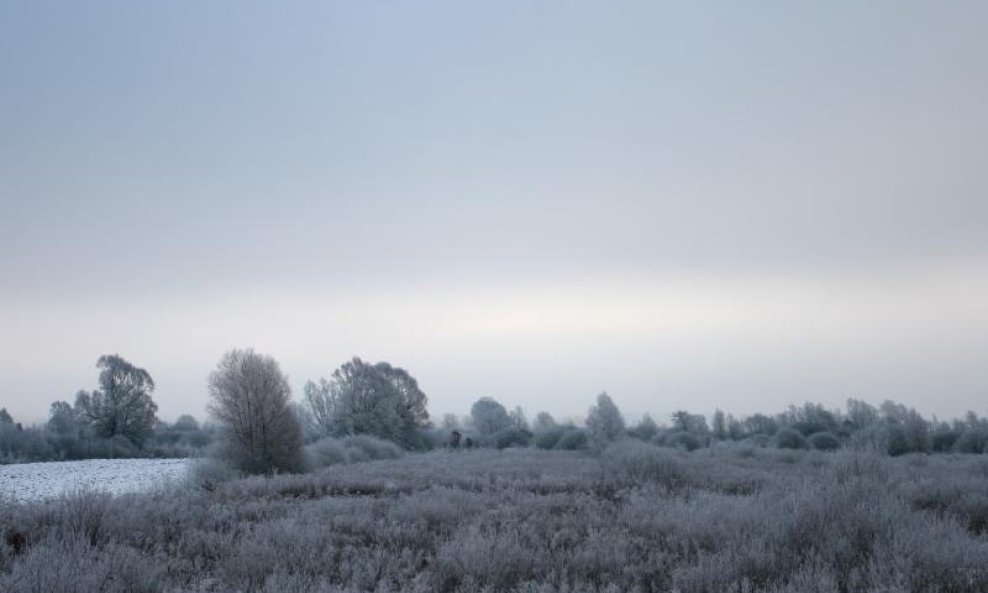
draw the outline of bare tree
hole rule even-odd
[[[270,473],[276,471],[300,471],[303,467],[301,426],[291,407],[291,390],[286,376],[272,357],[256,353],[251,349],[235,349],[224,354],[214,371],[210,374],[208,384],[210,398],[209,411],[219,424],[224,441],[226,457],[235,467],[249,473]]]

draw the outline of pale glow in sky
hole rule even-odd
[[[563,417],[580,416],[605,389],[631,420],[648,411],[662,421],[674,410],[771,413],[808,400],[839,407],[849,396],[876,403],[889,398],[942,418],[988,411],[988,167],[988,3],[892,1],[791,4],[618,2],[416,3],[62,2],[14,1],[0,5],[0,334],[0,405],[27,423],[45,419],[50,403],[95,387],[97,357],[116,352],[153,374],[162,418],[204,414],[207,374],[226,349],[250,346],[278,358],[297,391],[355,355],[408,368],[428,394],[432,414],[463,413],[481,396]]]
[[[49,377],[65,394],[92,381],[92,352],[122,351],[157,371],[163,416],[202,412],[204,376],[229,344],[259,345],[283,361],[299,393],[303,381],[326,375],[355,352],[373,360],[402,360],[431,389],[433,409],[464,413],[478,394],[491,394],[534,413],[544,408],[559,416],[579,415],[595,391],[619,384],[628,416],[689,406],[701,410],[725,405],[723,382],[757,380],[762,389],[756,399],[732,401],[730,408],[745,414],[795,401],[875,396],[912,400],[927,413],[962,413],[964,402],[923,401],[922,395],[946,383],[977,393],[982,381],[988,321],[988,269],[970,262],[941,263],[931,268],[854,275],[850,273],[781,278],[709,277],[628,278],[602,277],[567,283],[536,282],[487,290],[463,287],[437,291],[422,289],[377,296],[284,293],[244,294],[232,299],[162,300],[122,306],[103,303],[30,303],[6,307],[0,315],[7,339],[22,346],[4,356],[0,369],[7,378]],[[859,385],[895,385],[895,391],[864,393]],[[951,369],[949,373],[929,373],[931,368]]]

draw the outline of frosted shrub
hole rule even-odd
[[[949,430],[933,433],[930,438],[932,451],[940,453],[950,452],[954,450],[955,445],[960,437],[960,432]]]
[[[754,448],[768,448],[772,442],[772,437],[765,434],[756,434],[746,438],[742,442]]]
[[[92,547],[87,541],[53,539],[33,548],[15,565],[9,574],[0,574],[0,591],[12,592],[76,593],[86,591],[99,591],[103,593],[155,593],[163,590],[161,573],[148,558],[141,556],[131,548],[111,545],[99,549]]]
[[[359,450],[367,460],[396,459],[404,455],[404,450],[395,443],[369,435],[363,434],[344,437],[341,441],[344,447],[348,450]]]
[[[85,541],[94,546],[103,543],[107,537],[105,524],[108,518],[111,501],[111,495],[105,492],[86,490],[81,490],[61,500],[59,512],[61,520],[60,524],[63,531],[61,535],[63,539]]]
[[[676,448],[682,449],[688,451],[693,451],[701,448],[702,442],[698,436],[685,431],[679,431],[666,435],[664,440],[667,445]]]
[[[305,447],[306,453],[311,467],[315,468],[326,467],[347,462],[345,446],[338,440],[330,437],[325,437]]]
[[[833,451],[838,449],[842,446],[840,440],[833,434],[827,431],[823,431],[812,434],[808,438],[808,440],[815,449],[823,451]]]
[[[982,430],[978,428],[969,428],[964,430],[957,439],[955,445],[955,450],[960,453],[977,454],[985,452],[985,446],[988,441],[988,435]]]
[[[535,434],[534,440],[536,448],[548,450],[555,448],[559,441],[566,432],[568,430],[564,427],[554,427]]]
[[[372,457],[364,449],[358,448],[347,448],[345,451],[346,463],[361,463],[371,461]]]
[[[776,447],[782,449],[810,449],[810,444],[806,437],[797,431],[789,428],[783,428],[776,433],[775,438]]]
[[[685,475],[685,467],[675,453],[632,439],[626,439],[610,445],[602,454],[602,463],[606,474],[637,482],[655,482],[671,487],[681,484]]]
[[[467,589],[477,590],[474,584],[489,584],[498,590],[508,590],[533,577],[539,564],[538,551],[526,547],[520,527],[514,526],[491,532],[475,528],[456,533],[450,541],[439,548],[436,554],[438,584],[442,590],[449,590],[459,584],[467,585]]]
[[[834,481],[839,484],[843,484],[871,479],[885,480],[888,476],[888,467],[885,458],[875,452],[845,451],[835,453],[831,471]]]
[[[586,449],[589,445],[589,437],[585,429],[573,428],[563,434],[556,443],[555,449],[560,450],[577,450]]]
[[[193,486],[200,489],[210,491],[215,489],[218,485],[241,477],[242,473],[234,469],[225,462],[217,458],[207,457],[196,461],[190,466],[188,474],[188,479]]]
[[[532,434],[526,430],[515,428],[509,428],[491,435],[490,440],[492,445],[499,450],[511,447],[527,447],[531,440]]]

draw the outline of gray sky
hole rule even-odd
[[[983,2],[530,2],[48,2],[14,0],[0,4],[0,403],[27,422],[43,419],[51,402],[95,386],[97,356],[115,352],[152,372],[162,418],[204,413],[206,375],[227,348],[249,346],[278,357],[297,391],[354,355],[406,367],[429,395],[432,413],[463,412],[480,396],[560,416],[581,416],[605,388],[631,420],[647,410],[661,420],[675,409],[773,412],[808,399],[836,407],[851,396],[877,403],[888,397],[941,417],[988,411],[988,6]]]

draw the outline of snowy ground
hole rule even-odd
[[[38,500],[58,496],[63,493],[86,489],[106,491],[115,494],[140,490],[182,479],[185,475],[188,461],[183,459],[120,459],[106,460],[93,460],[0,465],[0,500],[11,498],[18,501]]]

